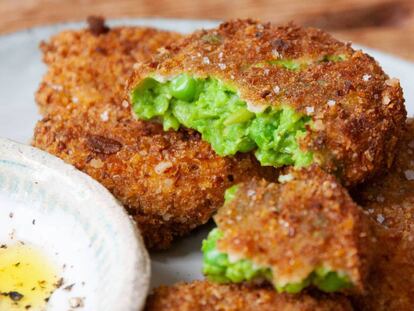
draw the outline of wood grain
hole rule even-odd
[[[171,0],[75,0],[71,1],[51,0],[0,0],[0,33],[7,33],[30,27],[66,21],[76,21],[83,20],[90,15],[101,15],[109,18],[132,17],[167,17],[201,19],[226,19],[240,17],[251,17],[278,23],[293,21],[299,24],[310,26],[316,26],[335,33],[344,40],[349,40],[401,56],[408,59],[414,60],[414,0],[265,0]]]

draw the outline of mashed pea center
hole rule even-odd
[[[195,130],[201,133],[203,139],[210,143],[215,152],[221,156],[233,155],[239,152],[255,151],[256,157],[262,165],[276,166],[293,165],[300,167],[309,165],[312,161],[312,153],[300,149],[298,141],[306,132],[305,125],[310,121],[309,117],[300,115],[288,107],[268,107],[265,111],[256,113],[249,111],[246,102],[239,97],[236,90],[217,79],[211,77],[203,79],[193,77],[187,74],[181,74],[172,80],[160,82],[153,78],[146,78],[131,92],[131,99],[133,110],[137,117],[145,120],[156,119],[163,123],[164,130],[172,129],[177,130],[181,125]]]
[[[278,292],[297,293],[301,291],[305,288],[312,285],[325,292],[335,292],[352,287],[352,283],[346,274],[342,273],[323,267],[318,267],[304,279],[296,283],[279,284],[270,267],[255,265],[250,259],[242,259],[231,261],[229,255],[217,249],[217,242],[222,238],[223,234],[219,229],[215,228],[209,233],[208,238],[204,240],[202,245],[203,257],[203,273],[212,281],[220,283],[238,283],[248,281],[253,281],[258,279],[270,281]]]

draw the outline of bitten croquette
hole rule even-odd
[[[361,208],[354,203],[348,193],[333,176],[327,174],[314,165],[309,168],[298,170],[291,169],[279,176],[280,184],[261,180],[255,180],[232,187],[237,187],[231,197],[227,191],[226,202],[214,217],[217,226],[203,243],[204,259],[204,272],[211,280],[221,282],[232,282],[253,281],[264,279],[272,283],[278,292],[298,293],[308,286],[314,286],[325,292],[344,291],[363,292],[366,277],[368,273],[373,252],[374,245],[370,222]]]
[[[219,155],[232,155],[238,152],[254,151],[256,157],[262,165],[278,167],[289,165],[301,167],[315,163],[334,174],[347,186],[360,183],[379,171],[389,168],[395,155],[395,147],[402,134],[402,128],[406,115],[401,87],[398,80],[389,78],[374,59],[361,51],[356,51],[348,44],[340,42],[327,33],[317,29],[299,27],[292,24],[281,26],[249,20],[226,21],[215,29],[198,31],[163,50],[156,59],[139,66],[129,82],[129,100],[137,117],[141,119],[162,121],[165,129],[192,128],[202,134],[203,140],[208,141]]]

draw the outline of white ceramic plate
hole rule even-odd
[[[0,136],[11,138],[18,141],[27,143],[31,140],[34,124],[39,118],[33,97],[35,91],[45,70],[38,47],[39,41],[48,39],[52,34],[67,28],[73,29],[86,26],[82,23],[69,23],[46,27],[36,28],[0,37]],[[200,248],[202,238],[208,233],[208,226],[198,230],[190,237],[178,241],[171,250],[151,255],[152,263],[152,286],[164,283],[171,283],[181,280],[189,280],[201,278],[201,255]],[[414,73],[414,64],[374,50],[362,48],[376,58],[390,76],[399,78],[404,89],[407,106],[410,115],[414,115],[414,81],[412,77]],[[158,19],[125,19],[110,22],[109,25],[138,25],[155,27],[182,32],[190,32],[199,28],[210,28],[216,26],[218,22],[206,21],[174,20]]]
[[[56,266],[58,277],[63,279],[63,285],[54,292],[47,305],[47,310],[54,311],[71,310],[71,300],[78,299],[84,301],[82,310],[89,311],[101,310],[112,311],[138,311],[144,305],[148,289],[150,273],[149,258],[142,239],[135,226],[123,208],[105,188],[90,177],[59,159],[33,147],[15,143],[5,139],[0,139],[0,244],[13,245],[21,242],[40,250],[48,260]],[[64,287],[74,284],[70,292]]]

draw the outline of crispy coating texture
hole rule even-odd
[[[190,283],[181,283],[171,286],[162,286],[156,289],[147,299],[146,311],[199,311],[254,311],[258,310],[267,311],[273,310],[284,311],[339,311],[352,310],[350,303],[344,296],[338,295],[329,295],[317,293],[304,293],[295,295],[279,294],[272,288],[264,287],[257,287],[250,285],[231,284],[227,285],[211,283],[208,281],[194,281]]]
[[[48,67],[45,75],[36,94],[36,101],[43,115],[58,114],[63,117],[86,112],[91,119],[97,119],[104,111],[116,105],[119,109],[113,109],[109,115],[110,119],[130,119],[130,109],[126,109],[127,103],[121,103],[124,95],[126,82],[137,62],[150,61],[157,50],[162,46],[180,38],[179,34],[149,28],[129,27],[119,27],[112,29],[106,33],[98,35],[87,29],[76,31],[64,31],[52,37],[49,41],[41,43],[40,47],[43,53],[43,60]]]
[[[96,35],[87,30],[62,32],[41,46],[48,69],[36,96],[37,102],[44,117],[36,126],[33,141],[33,145],[61,158],[91,176],[109,189],[135,219],[143,233],[147,246],[153,249],[161,249],[169,247],[174,238],[188,233],[196,227],[207,222],[216,209],[223,204],[223,191],[234,183],[255,176],[273,177],[276,171],[261,168],[252,155],[238,155],[224,158],[217,156],[208,144],[202,141],[198,133],[186,129],[164,132],[160,124],[138,121],[132,117],[128,103],[122,101],[124,94],[124,85],[135,63],[150,58],[158,47],[180,37],[175,34],[145,28],[124,27],[113,29],[104,34]]]
[[[310,115],[314,125],[308,128],[308,135],[301,140],[301,147],[314,152],[317,163],[340,178],[347,185],[352,185],[363,181],[374,173],[391,165],[393,158],[396,144],[402,132],[402,125],[406,117],[401,88],[397,79],[389,79],[375,60],[367,54],[352,49],[350,45],[338,41],[323,31],[311,28],[301,28],[291,24],[278,27],[269,23],[262,24],[251,20],[234,20],[222,24],[216,29],[198,31],[161,52],[157,59],[142,66],[134,74],[128,83],[131,90],[143,79],[150,75],[172,77],[184,72],[200,77],[214,76],[237,88],[241,97],[249,103],[260,106],[269,105],[278,107],[286,105],[301,113]],[[296,60],[304,64],[300,70],[291,70],[275,65],[264,65],[266,61],[279,59]],[[344,61],[329,61],[329,56],[346,56]]]
[[[352,200],[347,192],[333,176],[327,174],[314,165],[310,169],[288,170],[288,175],[280,175],[292,180],[281,183],[272,183],[254,180],[239,187],[235,198],[218,211],[215,220],[219,228],[223,233],[223,238],[218,241],[218,249],[238,258],[248,258],[258,265],[271,267],[276,283],[286,284],[300,282],[318,267],[328,267],[332,270],[345,272],[354,285],[353,291],[363,292],[365,278],[368,271],[372,248],[371,243],[372,239],[369,221],[362,211]]]
[[[354,196],[376,223],[375,231],[378,241],[378,253],[368,281],[368,295],[357,300],[357,304],[361,310],[390,311],[405,311],[412,310],[414,305],[414,178],[414,119],[410,119],[407,124],[407,131],[403,140],[399,146],[395,163],[391,170],[384,175],[376,178],[370,183],[357,189]]]

